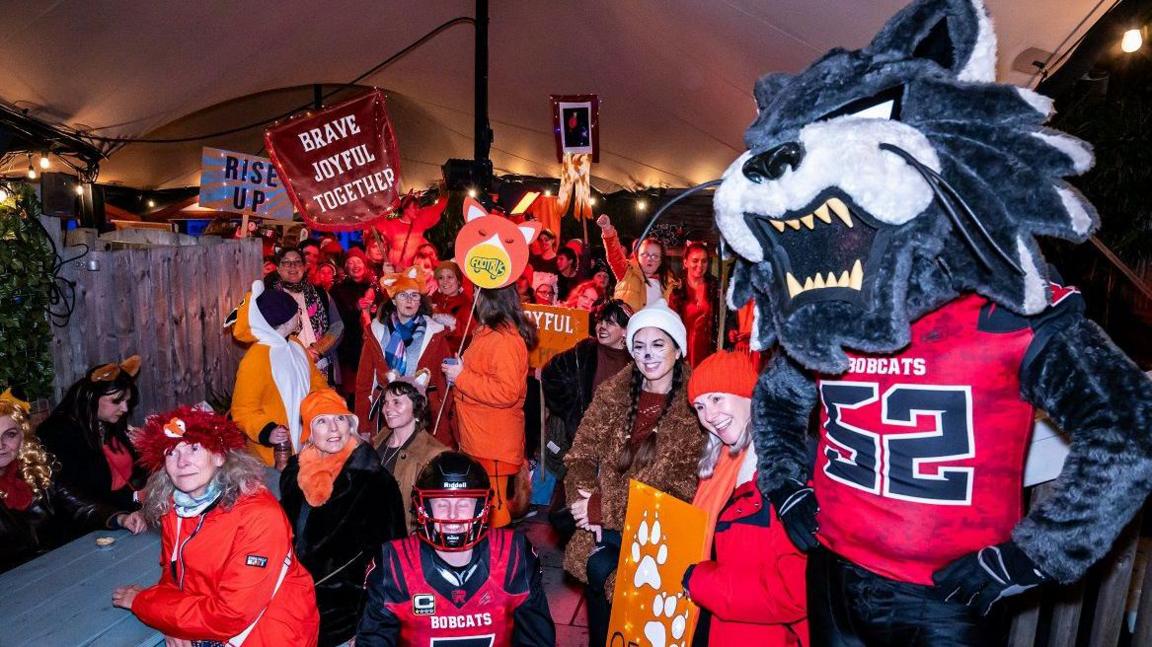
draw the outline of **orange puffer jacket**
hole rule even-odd
[[[278,501],[264,489],[241,497],[230,510],[215,506],[200,516],[182,519],[178,526],[176,513],[170,510],[162,520],[161,578],[157,584],[140,592],[132,603],[132,610],[142,622],[168,636],[192,640],[211,640],[223,642],[243,632],[264,611],[245,643],[245,647],[316,646],[318,637],[319,619],[312,578],[292,553],[292,531]],[[286,555],[291,554],[292,562],[279,589],[272,595]],[[180,541],[184,547],[173,562],[173,549]]]
[[[512,326],[495,329],[484,326],[478,329],[462,359],[463,368],[455,382],[454,399],[459,430],[461,451],[476,458],[491,459],[518,466],[524,462],[525,422],[523,408],[527,391],[528,351],[525,342]]]

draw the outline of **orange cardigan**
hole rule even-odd
[[[523,408],[527,391],[528,351],[525,343],[516,330],[510,327],[494,329],[482,325],[476,332],[462,359],[463,367],[453,387],[455,407],[459,429],[461,451],[476,458],[498,460],[518,467],[523,463],[525,439]]]

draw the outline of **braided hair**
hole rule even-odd
[[[628,442],[616,461],[615,470],[622,475],[631,469],[640,470],[648,466],[654,459],[656,452],[657,432],[652,432],[639,445]],[[631,433],[635,425],[644,376],[633,362],[630,389],[630,405],[626,430]],[[684,359],[679,357],[674,363],[671,388],[661,410],[658,420],[662,420],[667,413],[676,397],[684,397],[682,391],[684,387],[683,371]]]

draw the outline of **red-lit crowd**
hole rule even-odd
[[[127,426],[138,400],[138,357],[93,367],[71,388],[49,417],[34,427],[19,393],[0,396],[0,532],[5,548],[0,570],[9,569],[96,528],[161,529],[160,581],[117,587],[112,602],[163,633],[168,645],[429,645],[452,639],[488,645],[553,645],[557,639],[535,551],[514,523],[528,512],[533,476],[548,473],[557,483],[546,517],[562,538],[565,571],[585,584],[590,645],[606,645],[630,479],[637,479],[707,512],[709,558],[673,575],[702,612],[694,644],[807,645],[803,556],[787,538],[756,486],[757,459],[750,437],[751,400],[761,358],[747,349],[747,309],[727,322],[708,247],[690,242],[679,256],[683,271],[673,271],[671,250],[654,237],[627,246],[606,216],[599,217],[601,254],[579,239],[562,242],[546,228],[534,243],[529,267],[513,286],[478,290],[426,240],[402,241],[371,230],[347,250],[331,237],[278,248],[229,321],[232,337],[246,346],[229,404],[216,413],[205,405],[149,415],[141,428]],[[528,364],[538,333],[522,304],[563,305],[591,312],[592,334],[536,370]],[[278,470],[279,499],[266,486],[272,466]]]

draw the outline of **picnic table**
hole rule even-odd
[[[0,606],[0,626],[5,630],[0,642],[4,647],[37,646],[68,647],[74,646],[151,647],[163,644],[163,636],[155,630],[140,623],[131,612],[112,606],[111,598],[114,588],[127,584],[153,585],[160,577],[160,534],[152,529],[135,537],[125,530],[103,530],[92,532],[38,558],[0,575],[0,591],[4,599]],[[278,496],[278,472],[269,468],[266,481],[273,493]],[[100,537],[113,537],[116,541],[107,547],[99,547],[95,540]]]

